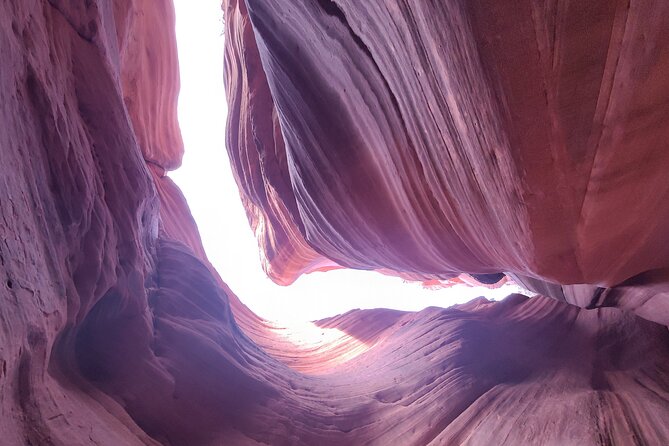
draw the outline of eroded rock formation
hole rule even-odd
[[[207,261],[185,199],[164,172],[179,165],[183,149],[174,111],[179,83],[170,0],[5,1],[0,19],[0,146],[3,160],[0,169],[0,429],[3,445],[403,444],[665,444],[669,438],[668,213],[666,180],[669,102],[669,5],[662,2],[365,2],[318,0],[226,0],[226,80],[229,101],[228,148],[250,222],[257,233],[268,274],[283,284],[308,271],[348,266],[438,282],[465,272],[484,282],[498,282],[501,270],[548,298],[512,295],[501,303],[476,300],[461,306],[410,313],[387,310],[355,311],[301,326],[281,327],[256,317],[227,287]]]
[[[257,227],[270,276],[287,282],[306,270],[317,269],[314,251],[345,266],[391,271],[411,278],[449,278],[463,271],[474,273],[512,272],[529,285],[535,277],[553,284],[590,284],[609,289],[629,280],[653,290],[627,300],[625,290],[603,300],[581,288],[570,302],[589,307],[622,305],[633,310],[650,299],[667,324],[666,288],[657,284],[669,278],[669,208],[664,205],[669,189],[664,169],[669,164],[667,144],[669,45],[669,6],[662,2],[583,2],[566,6],[548,2],[413,2],[292,1],[228,3],[227,83],[232,105],[228,144],[252,223]]]

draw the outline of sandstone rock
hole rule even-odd
[[[314,250],[344,266],[419,274],[432,278],[449,278],[463,271],[474,273],[512,272],[560,283],[587,283],[612,287],[640,273],[669,266],[669,211],[665,168],[669,163],[667,126],[669,90],[666,74],[669,69],[669,6],[664,2],[595,1],[559,6],[553,2],[439,2],[398,5],[392,2],[248,0],[248,20],[244,6],[233,0],[227,2],[228,32],[227,84],[234,110],[228,142],[231,157],[239,158],[249,150],[262,155],[243,166],[234,165],[246,194],[269,189],[277,177],[293,188],[279,187],[278,198],[261,207],[269,216],[280,201],[292,219],[264,219],[264,234],[286,234],[288,239],[276,237],[272,246],[309,270],[309,262],[289,253],[306,241]],[[272,163],[271,174],[265,173],[265,163]],[[287,220],[301,232],[287,229]]]
[[[243,200],[265,256],[267,272],[279,283],[289,283],[305,271],[351,265],[426,280],[496,279],[507,270],[517,281],[550,297],[512,295],[500,303],[478,299],[461,306],[410,313],[387,310],[357,310],[299,326],[282,327],[255,316],[226,286],[208,262],[184,197],[164,172],[179,165],[182,150],[175,110],[178,80],[171,2],[134,0],[76,2],[7,0],[0,16],[0,148],[0,428],[2,445],[415,444],[665,444],[669,436],[669,337],[665,299],[667,283],[666,127],[668,6],[661,2],[634,3],[588,2],[568,5],[500,2],[399,2],[226,1],[226,76],[230,105],[228,147]]]

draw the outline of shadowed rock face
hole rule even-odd
[[[223,283],[206,258],[186,201],[164,171],[178,167],[183,149],[176,119],[178,76],[171,2],[164,0],[68,1],[5,1],[0,19],[0,150],[0,429],[3,445],[419,444],[665,444],[669,436],[669,354],[667,161],[669,78],[669,6],[662,2],[488,2],[226,1],[226,82],[230,107],[227,138],[234,171],[271,278],[288,284],[303,272],[349,265],[438,283],[464,272],[482,282],[497,282],[501,270],[546,297],[511,296],[499,303],[479,299],[461,306],[410,313],[387,310],[356,310],[313,323],[282,327],[256,317]]]

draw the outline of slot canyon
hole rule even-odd
[[[413,312],[385,309],[354,310],[313,322],[316,336],[300,334],[257,315],[225,283],[208,259],[184,195],[167,173],[178,168],[185,152],[176,112],[180,84],[173,0],[0,0],[0,446],[157,445],[668,445],[669,435],[669,2],[662,0],[223,0],[220,13],[225,22],[224,79],[227,100],[226,147],[239,195],[257,240],[264,270],[275,283],[288,286],[304,274],[342,268],[370,270],[440,287],[462,281],[494,287],[511,280],[529,291],[494,302],[481,297],[464,304]]]

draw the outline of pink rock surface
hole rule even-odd
[[[226,76],[230,105],[228,145],[241,194],[273,279],[287,284],[306,271],[348,265],[429,280],[451,280],[464,271],[485,282],[495,282],[499,271],[510,271],[517,281],[552,298],[514,295],[499,303],[479,299],[456,307],[409,313],[381,309],[349,312],[329,319],[284,327],[258,318],[228,289],[206,259],[197,230],[181,192],[163,173],[179,164],[182,150],[175,110],[178,80],[171,2],[165,0],[67,1],[6,1],[0,18],[0,150],[0,443],[9,445],[430,444],[665,444],[669,438],[669,318],[666,307],[666,182],[660,174],[666,165],[666,58],[667,6],[657,1],[645,5],[598,2],[571,5],[491,3],[246,1],[226,3]]]
[[[266,219],[274,232],[287,234],[289,239],[275,237],[272,247],[309,270],[310,264],[289,253],[306,241],[315,251],[340,264],[359,268],[384,269],[446,279],[463,272],[484,273],[508,271],[561,283],[589,283],[611,287],[638,274],[669,265],[668,147],[669,53],[669,5],[665,2],[594,1],[564,5],[554,2],[424,2],[399,4],[393,2],[248,0],[249,13],[235,0],[228,1],[227,87],[233,103],[230,126],[240,125],[240,138],[229,128],[230,157],[241,160],[246,152],[261,153],[261,158],[234,165],[245,193],[269,188],[277,177],[292,186],[276,189],[300,234],[284,228],[283,219]],[[269,195],[266,213],[276,205]]]

